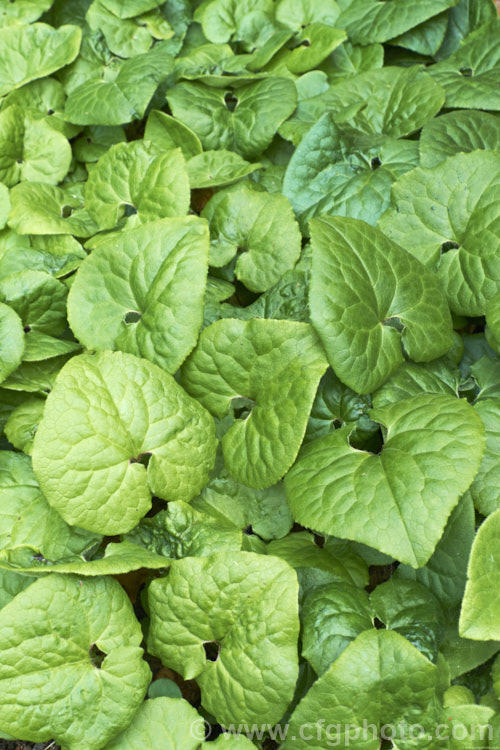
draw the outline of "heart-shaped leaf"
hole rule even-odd
[[[82,183],[72,183],[67,186],[57,187],[43,183],[25,182],[17,185],[12,189],[10,195],[12,207],[9,216],[9,226],[19,234],[48,234],[61,235],[72,234],[78,237],[88,237],[98,232],[98,227],[91,217],[85,205]]]
[[[403,361],[402,345],[411,358],[418,361],[429,361],[444,354],[453,344],[450,313],[437,279],[409,253],[385,237],[382,232],[360,220],[336,217],[324,217],[311,220],[312,266],[309,300],[312,322],[322,341],[333,369],[341,380],[358,393],[367,393],[379,387]]]
[[[418,164],[418,146],[414,141],[395,140],[385,136],[368,136],[350,127],[335,124],[335,113],[328,112],[323,115],[304,137],[289,162],[283,184],[283,193],[289,200],[302,223],[313,216],[326,214],[345,215],[375,224],[390,202],[390,187],[395,179]]]
[[[301,235],[291,207],[287,199],[282,195],[266,193],[244,187],[237,189],[219,192],[209,201],[201,215],[209,221],[211,239],[210,266],[224,266],[236,256],[235,275],[250,290],[256,292],[266,291],[276,283],[284,273],[292,268],[299,257],[301,248]]]
[[[72,358],[62,370],[47,400],[43,418],[36,433],[33,450],[33,464],[36,476],[48,501],[68,522],[104,534],[125,533],[134,527],[151,506],[152,493],[166,500],[189,500],[199,492],[206,482],[214,462],[216,441],[213,421],[205,410],[185,393],[167,373],[155,365],[129,354],[103,352],[95,355],[85,354]]]
[[[149,650],[186,679],[196,678],[202,690],[202,705],[222,724],[257,721],[274,723],[279,720],[292,698],[298,671],[297,655],[298,621],[298,585],[295,573],[286,563],[277,559],[245,552],[216,553],[207,558],[187,558],[173,563],[168,578],[153,581],[149,589],[151,623],[148,640]]]
[[[173,68],[173,58],[159,45],[146,53],[138,55],[124,62],[117,75],[114,68],[109,69],[105,63],[110,61],[105,55],[102,61],[102,71],[96,79],[90,78],[85,74],[72,86],[66,103],[65,116],[69,122],[84,125],[101,125],[105,126],[120,125],[142,117],[159,83]]]
[[[65,25],[56,29],[44,23],[8,25],[0,30],[0,69],[2,73],[2,79],[0,85],[0,97],[34,79],[45,77],[73,61],[79,52],[82,35],[81,29],[77,26]]]
[[[181,380],[187,391],[216,416],[221,418],[229,412],[233,399],[239,399],[242,411],[222,439],[222,447],[227,468],[237,480],[251,487],[262,489],[275,483],[283,476],[295,459],[304,435],[308,416],[319,380],[328,365],[312,328],[307,324],[285,321],[254,319],[247,321],[227,319],[215,322],[203,331],[196,349],[183,366]]]
[[[446,93],[446,108],[473,108],[498,111],[500,107],[500,94],[498,90],[498,77],[500,69],[500,57],[498,53],[498,37],[500,30],[500,20],[497,18],[482,26],[468,35],[460,47],[443,61],[426,68],[433,77],[444,89]]]
[[[295,109],[297,101],[296,89],[292,81],[284,78],[271,77],[241,86],[233,91],[209,87],[201,83],[181,83],[168,90],[168,101],[174,116],[191,128],[202,142],[204,149],[226,149],[235,151],[245,158],[252,158],[261,154],[270,143],[276,131],[281,124]]]
[[[349,444],[349,428],[340,429],[307,445],[298,460],[285,479],[285,487],[292,513],[298,522],[315,530],[365,543],[413,567],[420,567],[427,562],[442,534],[447,518],[476,475],[484,450],[484,428],[479,417],[465,400],[438,394],[424,394],[406,399],[371,412],[371,417],[386,427],[386,437],[380,456],[354,449]]]
[[[476,151],[468,154],[459,153],[433,168],[418,168],[402,176],[392,187],[391,206],[380,220],[379,225],[386,235],[405,248],[431,269],[436,270],[452,310],[457,314],[476,316],[485,315],[487,301],[500,291],[500,272],[497,261],[500,244],[500,227],[498,201],[500,194],[500,154],[496,152]]]
[[[186,215],[190,200],[189,189],[189,182],[184,159],[180,149],[161,152],[151,142],[139,140],[128,143],[119,143],[113,146],[101,157],[89,176],[86,186],[86,201],[89,212],[101,229],[113,229],[125,212],[132,212],[126,226],[141,224],[163,218]]]
[[[438,669],[400,634],[391,631],[370,629],[360,635],[345,650],[325,674],[318,679],[298,705],[290,718],[286,740],[281,747],[286,750],[311,748],[311,741],[314,737],[314,748],[320,750],[335,746],[341,747],[354,746],[375,750],[380,746],[380,734],[385,725],[391,726],[391,736],[400,748],[415,748],[415,739],[408,734],[408,725],[418,726],[424,735],[432,737],[440,717],[441,676]]]
[[[34,116],[13,104],[0,114],[0,147],[2,154],[2,162],[0,168],[0,180],[10,187],[14,185],[20,180],[28,180],[55,184],[64,179],[70,167],[72,155],[70,144],[67,139],[44,119]]]
[[[184,217],[177,219],[163,219],[133,230],[117,234],[96,248],[81,266],[72,287],[68,301],[68,318],[72,329],[78,339],[89,349],[119,349],[148,359],[171,373],[175,372],[195,345],[203,317],[203,308],[208,260],[208,228],[205,222],[196,217]]]
[[[103,577],[92,580],[80,580],[75,576],[52,575],[38,580],[19,594],[0,611],[0,643],[3,656],[0,671],[2,698],[0,709],[0,726],[16,737],[42,743],[52,738],[65,747],[81,750],[102,746],[130,723],[146,692],[151,674],[149,668],[142,658],[142,632],[126,594],[116,581]]]

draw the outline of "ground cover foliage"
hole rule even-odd
[[[0,3],[0,730],[4,742],[52,743],[66,750],[209,750],[378,748],[391,726],[396,748],[496,749],[500,742],[500,267],[500,22],[492,0],[68,0],[12,0]]]

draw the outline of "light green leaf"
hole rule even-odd
[[[430,18],[457,4],[459,0],[422,0],[409,6],[405,0],[393,0],[387,3],[374,0],[355,0],[350,2],[337,20],[337,26],[346,29],[351,42],[358,44],[368,44],[376,42],[385,42],[406,32]]]
[[[9,217],[9,226],[20,234],[71,234],[81,237],[87,237],[96,233],[98,228],[85,207],[82,184],[73,183],[63,187],[57,187],[43,183],[29,182],[17,184],[10,192],[12,207]]]
[[[6,422],[4,428],[5,434],[10,443],[18,450],[22,451],[30,456],[31,454],[34,436],[44,409],[45,401],[40,398],[29,398],[18,406],[13,409]]]
[[[199,750],[201,739],[194,730],[200,728],[204,732],[203,720],[194,708],[187,701],[180,698],[159,697],[145,701],[139,708],[129,727],[122,732],[106,745],[105,750],[137,750],[144,747],[160,747],[164,750]]]
[[[74,750],[86,750],[90,747],[101,747],[131,721],[145,694],[150,677],[149,667],[142,659],[142,632],[126,594],[117,582],[109,578],[80,581],[75,577],[53,575],[34,582],[0,611],[0,641],[3,657],[0,673],[3,699],[0,708],[0,724],[2,728],[20,738],[43,742],[53,738],[59,743]],[[91,650],[95,646],[106,655],[100,666],[94,661]],[[36,695],[37,711],[33,712],[32,701]]]
[[[289,162],[283,182],[283,193],[290,201],[296,214],[304,225],[310,217],[324,214],[345,215],[360,218],[374,225],[390,203],[390,186],[397,177],[418,165],[418,145],[412,141],[394,140],[384,136],[368,136],[347,126],[336,125],[334,113],[325,113],[304,137]]]
[[[173,65],[173,58],[159,47],[124,62],[116,73],[104,67],[102,71],[103,77],[92,80],[87,78],[88,72],[86,70],[82,81],[70,91],[66,105],[66,117],[70,122],[82,125],[121,125],[142,117],[161,80],[171,72]]]
[[[267,554],[281,558],[298,571],[300,581],[317,585],[333,582],[342,582],[351,584],[359,588],[364,588],[368,582],[368,567],[360,557],[344,542],[340,540],[331,539],[326,542],[323,547],[318,546],[313,535],[306,531],[301,532],[294,532],[282,539],[274,540],[267,545]]]
[[[203,33],[208,40],[215,43],[222,43],[227,42],[233,37],[238,40],[243,40],[249,49],[255,46],[259,46],[259,37],[273,30],[273,20],[274,10],[272,0],[212,0],[207,6],[203,13],[201,20]]]
[[[95,548],[85,551],[79,555],[68,555],[54,561],[45,558],[29,546],[20,546],[0,552],[0,569],[31,575],[39,576],[46,573],[61,573],[80,576],[98,576],[123,575],[135,570],[148,569],[152,570],[165,569],[170,565],[171,560],[130,542],[125,541],[120,543],[110,542],[104,551],[104,558],[99,551],[100,556],[87,560],[95,552]]]
[[[202,153],[202,147],[199,139],[195,133],[183,123],[171,116],[159,110],[152,110],[149,114],[146,124],[144,136],[145,139],[152,142],[159,150],[164,151],[180,148],[186,160],[188,160]]]
[[[203,750],[224,750],[224,748],[229,748],[229,750],[251,750],[255,748],[255,745],[244,735],[233,735],[224,733],[212,742],[206,741],[202,746]]]
[[[410,361],[403,362],[399,367],[373,395],[373,404],[375,409],[421,393],[440,393],[452,395],[458,397],[459,391],[460,372],[448,358],[444,357],[421,365]]]
[[[296,521],[309,528],[367,544],[413,567],[420,567],[428,561],[442,535],[447,518],[471,483],[479,467],[484,449],[484,428],[478,416],[466,401],[449,396],[425,393],[373,411],[370,417],[386,426],[386,438],[380,456],[354,449],[348,444],[349,428],[343,428],[307,445],[296,464],[285,478],[285,488],[292,513]],[[440,496],[440,504],[435,503],[436,496]]]
[[[215,519],[219,525],[234,527],[246,532],[250,526],[252,532],[265,540],[283,537],[290,531],[293,521],[286,500],[284,489],[281,483],[275,485],[264,490],[253,490],[235,481],[229,477],[223,476],[212,479],[203,490],[201,495],[191,501],[191,506]]]
[[[482,399],[476,403],[474,407],[484,424],[486,439],[486,447],[482,462],[476,477],[470,488],[470,492],[476,508],[482,515],[486,516],[500,508],[500,502],[498,494],[498,490],[500,479],[500,398]]]
[[[181,83],[168,90],[167,98],[174,116],[194,131],[206,150],[228,149],[250,159],[259,156],[270,144],[278,128],[294,111],[297,101],[296,89],[292,81],[284,78],[272,77],[239,87],[232,93],[226,89],[211,88],[201,83]]]
[[[418,361],[429,361],[445,353],[452,345],[451,317],[437,279],[409,253],[385,237],[381,231],[359,220],[336,217],[324,217],[311,220],[312,264],[309,302],[312,322],[322,341],[334,371],[343,382],[358,393],[367,393],[379,387],[403,361],[402,345],[410,358]]]
[[[38,20],[43,13],[49,9],[52,4],[52,0],[16,0],[14,3],[9,0],[3,0],[0,7],[0,27],[4,27],[16,24],[28,24]]]
[[[15,596],[29,586],[33,582],[33,578],[22,574],[18,574],[7,570],[0,570],[0,609],[10,602]]]
[[[6,26],[0,30],[0,68],[1,74],[0,97],[32,80],[44,77],[72,62],[78,54],[81,40],[81,31],[79,27],[70,25],[62,26],[57,29],[41,22],[29,25],[22,25]]]
[[[314,588],[305,598],[302,609],[303,630],[302,643],[302,656],[309,661],[318,676],[324,674],[345,649],[360,633],[373,627],[373,619],[368,594],[363,590],[345,583],[332,583]]]
[[[228,185],[239,180],[261,168],[261,164],[257,163],[251,164],[235,153],[223,149],[215,151],[208,151],[197,155],[190,158],[186,165],[191,188],[196,189]]]
[[[250,291],[261,292],[270,289],[284,273],[292,268],[299,257],[301,249],[301,237],[299,228],[288,200],[282,195],[262,192],[243,186],[234,190],[220,191],[208,202],[201,215],[208,220],[210,227],[211,246],[210,251],[210,265],[215,266],[225,265],[236,256],[235,275]]]
[[[12,411],[24,402],[27,398],[26,394],[20,393],[16,393],[7,389],[3,388],[3,383],[0,387],[0,431],[3,431],[6,422]]]
[[[468,153],[479,149],[500,151],[500,120],[495,116],[484,112],[472,110],[455,111],[429,121],[422,130],[419,144],[421,163],[421,167],[433,167],[459,152]]]
[[[58,357],[65,354],[74,353],[82,348],[80,344],[72,340],[60,339],[34,330],[30,330],[25,339],[25,348],[23,356],[23,362],[35,362],[52,358]]]
[[[314,739],[314,747],[318,749],[347,745],[373,750],[380,745],[380,731],[383,726],[391,725],[399,748],[414,748],[416,739],[409,739],[407,731],[399,734],[398,727],[419,724],[425,736],[432,736],[440,716],[440,676],[438,668],[399,634],[388,630],[370,630],[363,633],[347,647],[326,673],[316,681],[294,711],[289,723],[287,738],[282,746],[283,750],[311,748],[309,737]],[[369,728],[362,741],[358,739],[366,728],[367,724]],[[307,731],[302,731],[308,721]],[[376,730],[370,729],[375,724]]]
[[[221,70],[225,68],[235,56],[231,47],[227,44],[216,44],[206,43],[206,38],[201,36],[199,46],[195,45],[188,45],[175,60],[174,72],[177,78],[184,78],[189,80],[193,80],[209,76],[212,85],[214,79],[213,70]],[[241,73],[241,65],[239,69]]]
[[[168,374],[155,365],[128,354],[106,352],[95,355],[86,354],[75,357],[66,364],[48,398],[43,418],[36,433],[33,451],[33,464],[37,478],[48,501],[70,523],[106,534],[124,533],[132,529],[151,506],[151,493],[166,500],[190,500],[206,483],[213,464],[216,445],[213,422],[205,410],[185,393]],[[141,457],[150,459],[147,467],[141,463]]]
[[[402,67],[389,66],[363,72],[336,83],[323,91],[319,91],[302,98],[292,118],[279,131],[285,137],[289,137],[286,131],[294,124],[299,126],[299,138],[328,111],[335,113],[335,122],[347,124],[356,129],[368,134],[384,135],[397,138],[413,133],[419,129],[440,110],[444,103],[445,95],[444,90],[424,71],[418,66]]]
[[[0,163],[0,177],[10,188],[20,180],[26,180],[56,184],[64,178],[68,172],[72,159],[71,147],[64,135],[52,126],[52,120],[40,118],[22,110],[17,104],[13,104],[0,113],[0,145],[2,152]]]
[[[68,315],[70,324],[77,338],[89,349],[117,349],[145,357],[173,374],[195,346],[202,320],[208,257],[208,226],[201,219],[191,216],[177,219],[163,219],[131,231],[120,233],[95,249],[80,268],[71,289],[68,301]]]
[[[446,690],[443,697],[443,703],[444,707],[461,706],[469,704],[475,704],[475,700],[474,693],[466,687],[462,685],[453,685]]]
[[[438,277],[446,293],[451,310],[460,315],[478,316],[485,313],[487,301],[500,290],[500,275],[497,258],[500,235],[498,203],[500,192],[500,154],[496,152],[477,151],[467,154],[459,153],[433,168],[418,168],[401,177],[392,187],[392,205],[381,219],[379,225],[386,235],[407,249],[429,268],[437,270]]]
[[[0,146],[1,150],[0,161],[0,178],[5,185],[10,187],[16,184],[20,180],[21,166],[18,160],[22,154],[24,131],[24,114],[16,107],[12,106],[0,112]]]
[[[24,362],[3,381],[1,385],[3,389],[15,391],[25,391],[31,393],[39,393],[45,395],[50,392],[61,369],[68,359],[68,354],[55,357],[44,361]]]
[[[283,57],[288,70],[295,74],[304,73],[315,68],[342,43],[347,39],[345,31],[320,23],[312,23],[299,31],[294,41],[294,48]]]
[[[257,721],[274,723],[279,720],[292,698],[298,673],[297,642],[299,627],[297,608],[298,585],[294,571],[284,562],[247,552],[217,553],[208,558],[188,558],[173,563],[168,578],[153,581],[149,588],[151,623],[148,640],[149,650],[186,679],[196,678],[202,692],[202,705],[222,724]],[[203,647],[211,643],[217,651],[217,658],[212,662]],[[279,662],[279,671],[273,666]]]
[[[493,744],[494,732],[491,722],[496,712],[491,707],[484,705],[475,705],[474,700],[472,705],[458,705],[446,707],[443,711],[443,723],[445,720],[451,732],[451,738],[449,744],[450,750],[458,750],[465,746],[471,750],[483,750],[487,742]]]
[[[81,262],[87,255],[77,240],[70,236],[52,235],[42,235],[22,236],[18,235],[11,229],[4,236],[6,241],[4,246],[0,248],[0,278],[25,270],[35,270],[49,273],[57,278],[64,276],[76,269]]]
[[[452,512],[448,520],[443,534],[426,565],[416,570],[408,565],[399,565],[395,575],[408,579],[417,580],[431,590],[446,608],[457,606],[461,601],[464,592],[466,580],[467,564],[475,532],[474,509],[470,494],[466,493]]]
[[[0,230],[4,229],[6,225],[8,220],[8,216],[11,208],[9,193],[7,186],[0,182]]]
[[[99,538],[80,529],[68,526],[55,510],[50,507],[42,493],[34,475],[29,457],[22,454],[8,451],[0,451],[0,549],[4,550],[21,546],[29,545],[46,559],[55,560],[66,555],[77,554],[88,548]]]
[[[25,546],[11,549],[0,554],[0,568],[5,570],[38,576],[46,573],[68,574],[72,575],[93,577],[97,576],[122,575],[140,569],[166,569],[170,565],[171,560],[127,541],[117,543],[109,543],[104,552],[104,556],[88,560],[84,555],[70,555],[55,561],[48,560],[39,555],[35,554],[33,549]]]
[[[159,219],[187,214],[190,200],[189,181],[182,152],[178,149],[161,153],[151,142],[140,140],[129,143],[120,143],[113,146],[101,157],[89,176],[85,189],[86,203],[90,214],[101,229],[112,229],[128,209],[133,211],[127,225],[143,224]]]
[[[333,27],[340,13],[340,8],[335,0],[280,0],[276,3],[275,14],[276,20],[280,23],[296,31],[312,23],[320,23]]]
[[[488,302],[486,310],[486,325],[485,334],[489,344],[496,352],[500,352],[500,294],[496,294]]]
[[[39,271],[23,270],[0,279],[0,300],[11,307],[21,319],[27,336],[26,346],[28,342],[30,333],[42,333],[54,335],[60,335],[66,327],[66,300],[68,292],[66,286],[49,274]]]
[[[227,469],[236,480],[256,489],[261,489],[276,483],[286,472],[295,459],[304,435],[308,416],[319,380],[327,365],[323,352],[310,325],[292,322],[256,319],[245,321],[228,319],[215,322],[202,332],[197,347],[183,367],[181,381],[188,392],[220,419],[229,412],[233,399],[244,399],[242,406],[246,413],[236,420],[222,439],[222,447]]]
[[[161,5],[164,0],[127,0],[125,7],[121,0],[101,0],[101,4],[105,6],[109,11],[121,19],[131,18],[147,12]]]
[[[0,382],[4,381],[10,374],[16,370],[21,362],[24,353],[25,339],[22,322],[20,318],[14,310],[6,304],[0,303]]]
[[[222,306],[222,317],[241,317],[245,319],[256,317],[293,320],[305,323],[309,323],[308,292],[308,284],[310,259],[303,256],[292,270],[285,272],[276,285],[262,295],[251,305],[246,308],[239,308],[227,305]]]
[[[97,162],[101,156],[105,154],[111,146],[126,141],[126,137],[124,129],[119,126],[105,126],[98,125],[86,127],[81,137],[74,142],[73,148],[75,157],[78,161],[89,162]]]
[[[148,52],[153,42],[153,37],[146,25],[138,19],[117,16],[106,7],[107,3],[102,0],[94,0],[87,11],[86,19],[92,31],[100,31],[105,38],[108,47],[112,53],[122,58],[131,58]]]
[[[242,544],[242,533],[226,520],[221,523],[220,519],[199,511],[185,503],[178,501],[169,503],[166,510],[158,512],[154,517],[143,519],[139,525],[125,536],[125,540],[132,542],[158,554],[175,559],[186,557],[205,557],[216,552],[233,550],[240,551]]]
[[[3,101],[3,109],[14,105],[22,109],[31,119],[42,121],[67,138],[74,138],[81,130],[77,127],[64,121],[64,108],[66,97],[62,83],[54,78],[49,77],[32,81],[19,88],[10,92]]]
[[[460,635],[473,640],[487,640],[500,639],[499,595],[500,585],[500,542],[500,510],[496,510],[481,525],[474,541],[469,562],[467,583],[461,609],[459,628]]]
[[[500,56],[498,48],[498,37],[500,29],[500,20],[496,18],[467,36],[460,47],[451,55],[444,60],[427,69],[429,73],[444,89],[446,93],[446,108],[473,108],[498,111],[500,107],[500,94],[498,90],[498,77],[500,69]]]

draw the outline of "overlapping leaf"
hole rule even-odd
[[[295,574],[287,564],[274,558],[242,552],[236,553],[226,552],[203,558],[190,558],[173,563],[168,579],[154,581],[149,588],[149,604],[152,616],[148,642],[150,650],[186,678],[196,677],[202,691],[203,706],[223,724],[242,721],[277,722],[290,702],[298,674],[297,653],[298,622],[297,605],[298,584]],[[204,644],[212,644],[216,650],[215,660],[206,655]],[[275,663],[281,664],[278,672],[274,667]]]
[[[260,488],[268,487],[281,479],[293,462],[299,449],[318,382],[327,365],[323,352],[311,326],[295,322],[253,319],[249,321],[229,319],[215,322],[203,331],[196,349],[183,367],[181,382],[189,393],[220,419],[228,413],[233,400],[244,410],[222,438],[222,446],[227,468],[237,480],[251,487]]]
[[[37,478],[48,501],[69,523],[102,533],[113,534],[130,531],[150,508],[152,492],[165,500],[190,499],[205,485],[214,460],[215,439],[213,422],[207,412],[183,391],[168,374],[153,364],[128,354],[104,352],[99,354],[84,354],[67,362],[47,400],[44,415],[36,434],[33,451],[33,464]],[[148,455],[147,467],[140,460]]]
[[[412,360],[429,361],[445,353],[452,345],[451,322],[447,305],[437,279],[409,253],[383,236],[381,232],[360,220],[332,217],[324,217],[310,221],[313,253],[309,300],[312,322],[320,337],[334,371],[344,383],[359,393],[367,393],[379,387],[403,361],[403,347]]]
[[[363,542],[416,568],[426,564],[442,534],[447,518],[476,475],[484,450],[484,427],[471,406],[450,396],[425,394],[412,397],[372,412],[371,417],[383,424],[387,431],[384,445],[379,455],[353,449],[349,444],[349,428],[344,428],[311,443],[303,450],[298,461],[285,478],[285,486],[292,513],[299,522],[318,531]],[[440,496],[439,506],[435,502],[435,496]]]

